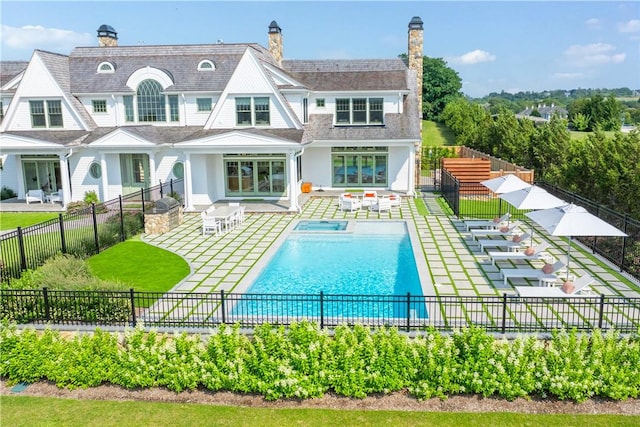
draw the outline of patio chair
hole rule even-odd
[[[502,227],[498,229],[474,229],[470,230],[471,236],[475,241],[478,237],[485,236],[483,237],[492,236],[512,236],[516,228],[517,228],[521,225],[520,221],[514,221],[511,225]]]
[[[28,190],[28,191],[26,195],[26,203],[29,204],[32,202],[35,202],[44,203],[44,194],[43,190],[39,189],[37,190]]]
[[[343,197],[341,195],[340,204],[340,209],[352,212],[360,210],[362,207],[362,202],[356,197],[350,195]]]
[[[232,219],[232,222],[237,226],[243,223],[244,219],[245,207],[241,206],[239,202],[229,202],[228,206],[238,208]]]
[[[518,278],[528,278],[548,281],[550,279],[558,279],[556,274],[566,267],[566,260],[557,260],[554,264],[550,264],[551,266],[548,270],[544,271],[540,268],[525,268],[503,269],[499,271],[504,280],[504,285],[507,285],[509,279]]]
[[[63,203],[63,190],[61,189],[59,190],[51,193],[47,196],[47,200],[51,203],[54,204],[52,203],[58,202]]]
[[[370,209],[372,211],[382,212],[383,211],[389,211],[391,208],[391,200],[387,197],[379,197],[375,202],[371,204]]]
[[[476,242],[480,245],[480,251],[484,251],[485,248],[504,248],[511,251],[521,248],[526,240],[530,239],[531,235],[529,233],[525,233],[522,235],[514,235],[513,238],[518,237],[517,242],[516,240],[499,238],[500,239],[480,239]]]
[[[398,194],[393,193],[388,196],[388,197],[390,201],[391,207],[400,207],[401,205],[401,196]]]
[[[377,201],[378,197],[377,192],[375,191],[364,191],[362,199],[362,207],[370,207]]]
[[[206,211],[201,211],[202,227],[202,233],[204,237],[208,232],[212,232],[216,235],[222,232],[222,223],[215,218],[208,216]]]
[[[470,220],[464,221],[465,227],[467,232],[472,228],[476,228],[495,229],[500,227],[502,223],[508,221],[511,215],[510,213],[506,213],[501,217],[497,218],[493,220]]]
[[[573,289],[567,289],[562,286],[542,287],[520,286],[515,287],[516,292],[519,296],[526,297],[562,298],[569,297],[588,297],[593,295],[589,287],[595,282],[594,278],[588,274],[585,274],[573,282]]]
[[[497,251],[488,253],[493,265],[495,265],[496,261],[515,260],[534,260],[547,258],[549,255],[545,251],[551,244],[545,241],[538,245],[524,251],[503,252]]]

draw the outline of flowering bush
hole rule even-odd
[[[330,391],[346,396],[362,398],[373,393],[388,393],[406,389],[418,399],[447,396],[461,393],[503,397],[510,400],[535,396],[582,401],[592,397],[616,399],[637,398],[640,392],[640,335],[622,336],[614,332],[585,335],[572,331],[555,331],[549,340],[543,341],[531,336],[511,340],[497,339],[478,328],[462,329],[450,335],[443,335],[430,328],[412,339],[393,328],[370,329],[361,325],[337,327],[332,335],[313,323],[302,322],[286,328],[266,324],[255,328],[251,336],[244,334],[238,326],[223,325],[203,336],[183,333],[171,335],[145,331],[142,327],[127,330],[124,334],[108,333],[98,330],[68,338],[50,329],[40,332],[4,324],[0,326],[0,377],[11,383],[46,380],[54,382],[60,387],[90,387],[109,382],[126,388],[163,387],[178,392],[199,388],[261,394],[268,400],[287,398],[305,399],[321,396]]]

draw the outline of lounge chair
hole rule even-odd
[[[550,297],[554,298],[579,297],[592,296],[592,294],[583,294],[582,292],[588,291],[590,286],[595,280],[592,276],[585,274],[573,282],[574,288],[568,292],[564,290],[562,286],[554,287],[555,286],[547,287],[517,286],[515,289],[518,295],[524,297]]]
[[[63,191],[62,189],[55,192],[50,193],[47,197],[48,201],[53,204],[53,203],[58,202],[63,203]]]
[[[31,202],[35,202],[44,203],[44,194],[43,190],[39,189],[37,190],[28,190],[27,194],[26,195],[26,203],[28,204]]]
[[[340,195],[339,204],[341,210],[347,210],[351,212],[359,210],[362,208],[362,203],[357,197],[352,195],[349,193],[344,193]]]
[[[375,191],[364,191],[362,199],[362,207],[370,207],[377,201],[378,197],[377,192]]]
[[[470,232],[471,236],[474,240],[482,236],[510,236],[514,234],[515,229],[522,224],[518,221],[514,221],[511,225],[502,227],[498,229],[488,230],[490,229],[472,229]]]
[[[388,197],[390,201],[391,207],[400,207],[401,205],[401,196],[398,194],[392,193],[394,194],[390,194]]]
[[[525,268],[503,269],[499,271],[504,280],[504,284],[506,287],[509,279],[518,278],[526,278],[542,280],[543,278],[546,282],[549,279],[557,278],[556,273],[566,267],[566,262],[563,260],[559,260],[552,264],[548,272],[540,268]]]
[[[480,247],[480,251],[484,251],[484,249],[489,247],[496,248],[504,248],[508,250],[515,250],[521,248],[524,244],[525,241],[531,238],[531,236],[529,233],[525,233],[522,235],[514,235],[514,238],[518,236],[518,240],[516,241],[512,239],[481,239],[477,241]]]
[[[370,209],[372,211],[376,211],[380,212],[385,211],[389,211],[391,208],[391,200],[387,197],[379,197],[375,202],[371,204]]]
[[[501,217],[497,218],[493,220],[469,220],[463,222],[465,226],[467,232],[468,231],[473,228],[496,229],[500,227],[502,223],[509,220],[510,216],[510,213],[506,213]]]
[[[532,249],[530,252],[525,250],[523,251],[503,252],[497,251],[488,253],[493,265],[495,265],[496,261],[513,260],[534,260],[543,259],[549,255],[544,252],[550,245],[549,243],[545,241],[538,245],[531,248]]]

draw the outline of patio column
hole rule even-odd
[[[101,176],[102,198],[103,201],[109,200],[108,176],[108,171],[106,157],[105,153],[101,153],[100,156]]]
[[[155,157],[155,153],[151,152],[153,153],[148,154],[149,162],[149,171],[150,187],[157,185],[156,180],[156,168]]]
[[[190,153],[185,153],[184,170],[184,184],[185,190],[184,194],[185,200],[185,211],[194,211],[195,209],[193,204],[192,189],[192,174],[190,158]]]
[[[416,183],[415,181],[416,173],[416,150],[420,150],[420,146],[417,144],[409,146],[408,171],[408,184],[407,195],[412,196],[415,194],[414,191]]]
[[[62,196],[62,206],[65,208],[70,201],[71,189],[69,177],[69,173],[67,160],[67,156],[64,154],[60,154],[59,159],[60,173],[62,181],[62,188],[63,192]]]
[[[289,184],[289,211],[294,212],[299,212],[299,207],[297,201],[298,194],[297,181],[296,152],[292,150],[287,152],[287,156]]]

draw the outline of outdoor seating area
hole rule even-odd
[[[43,190],[28,190],[25,197],[26,201],[27,204],[34,203],[44,203],[44,194]]]
[[[358,211],[364,208],[373,212],[388,212],[393,208],[397,208],[401,206],[401,196],[395,193],[380,195],[377,191],[374,190],[370,191],[364,191],[361,196],[357,193],[343,193],[339,195],[338,200],[339,210],[353,212]]]
[[[215,235],[230,231],[244,222],[245,216],[245,207],[240,205],[238,202],[230,202],[228,205],[219,207],[213,205],[201,212],[202,228],[202,234],[203,236],[211,233]]]

